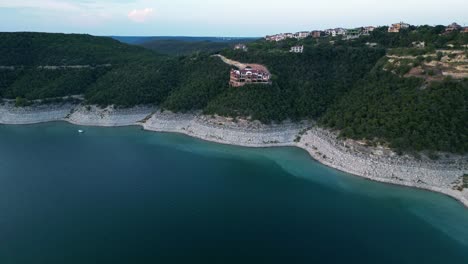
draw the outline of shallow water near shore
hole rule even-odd
[[[180,135],[147,132],[138,127],[112,128],[79,127],[62,122],[25,126],[0,126],[0,263],[156,263],[254,263],[421,263],[468,263],[468,210],[455,200],[437,193],[373,182],[331,169],[312,160],[306,152],[297,148],[254,149],[210,143]],[[78,129],[86,130],[80,135]]]

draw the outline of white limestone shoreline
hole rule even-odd
[[[155,108],[142,106],[129,109],[116,109],[112,107],[101,109],[95,106],[90,107],[69,104],[49,106],[36,106],[20,108],[16,108],[10,103],[4,103],[0,108],[0,124],[11,124],[15,125],[40,123],[55,121],[63,121],[78,125],[89,126],[102,126],[109,127],[138,125],[149,131],[179,133],[204,140],[220,143],[248,147],[283,147],[287,146],[303,148],[317,161],[330,167],[375,181],[429,190],[447,195],[459,201],[468,208],[468,189],[458,190],[463,174],[468,174],[468,156],[457,156],[443,157],[439,160],[435,161],[424,158],[418,160],[408,156],[398,156],[390,150],[382,147],[367,147],[355,141],[349,140],[344,141],[337,138],[336,134],[318,127],[311,122],[293,123],[286,122],[280,125],[264,125],[257,121],[236,120],[220,117],[204,116],[198,113],[178,114],[167,112],[161,112]]]

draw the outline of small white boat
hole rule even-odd
[[[78,130],[79,133],[84,133],[84,130]]]

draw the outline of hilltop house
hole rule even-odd
[[[293,53],[303,53],[304,48],[303,44],[302,46],[295,46],[291,47],[290,52]]]
[[[334,37],[338,34],[337,33],[334,29],[327,29],[323,32],[325,32],[325,35]]]
[[[325,30],[325,35],[334,37],[342,35],[341,36],[347,35],[346,34],[347,30],[342,28],[336,28],[334,29],[329,29]]]
[[[458,31],[462,29],[462,27],[458,24],[454,22],[454,23],[451,24],[446,27],[445,32],[446,33],[450,33],[454,31]]]
[[[314,38],[320,38],[322,34],[322,32],[320,31],[315,30],[311,32],[310,35]]]
[[[362,30],[362,35],[370,35],[370,33],[374,31],[377,28],[373,26],[366,26],[368,27],[364,27]]]
[[[298,33],[294,34],[294,37],[297,39],[303,39],[307,38],[310,34],[310,32],[306,31],[302,31],[300,32],[296,32]]]
[[[389,27],[388,30],[389,33],[399,33],[400,31],[400,30],[404,29],[408,29],[410,26],[411,25],[403,22],[399,22],[401,23],[391,24],[393,25]]]
[[[347,31],[345,39],[348,40],[356,39],[360,37],[362,33],[362,29],[361,28],[358,28],[354,29],[350,29]]]
[[[278,42],[289,38],[295,38],[295,34],[289,33],[280,33],[275,35],[267,36],[264,38],[268,41],[274,41]]]
[[[260,66],[253,67],[248,66],[244,69],[238,70],[232,69],[230,73],[230,81],[229,83],[231,87],[241,87],[247,84],[271,84],[270,78],[271,78],[270,74],[267,69]]]

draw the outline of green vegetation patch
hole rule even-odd
[[[378,28],[368,36],[351,41],[328,37],[270,42],[259,40],[248,44],[249,52],[228,48],[220,52],[227,57],[245,63],[256,63],[266,65],[272,74],[272,85],[249,85],[237,88],[229,87],[229,72],[232,67],[225,64],[218,58],[210,56],[209,52],[215,52],[209,47],[172,46],[175,54],[182,54],[193,48],[204,49],[208,52],[179,57],[162,55],[145,48],[123,44],[110,38],[79,35],[32,33],[0,33],[0,65],[7,66],[0,69],[0,98],[17,99],[17,105],[27,105],[31,100],[63,97],[76,94],[84,94],[87,103],[105,106],[113,104],[117,106],[130,107],[141,104],[152,104],[177,112],[202,110],[207,114],[249,117],[267,123],[287,120],[318,119],[323,126],[342,131],[340,136],[358,139],[365,139],[369,142],[384,142],[401,151],[445,151],[461,153],[468,151],[468,139],[466,106],[468,97],[468,80],[455,80],[439,78],[441,71],[438,67],[425,67],[426,60],[441,60],[441,53],[429,59],[423,55],[433,50],[446,48],[448,43],[459,49],[468,43],[468,34],[455,33],[441,34],[446,28],[423,26],[392,34],[387,32],[385,27]],[[385,56],[389,48],[393,54],[414,56],[398,63],[389,63]],[[414,75],[422,78],[403,78],[414,67],[420,65],[422,71]],[[304,54],[288,53],[292,45],[304,45]],[[414,49],[412,42],[426,41],[426,49]],[[430,85],[424,82],[423,78],[433,74]],[[83,67],[43,67],[39,66],[78,66]],[[367,43],[377,43],[377,47],[368,47]]]

